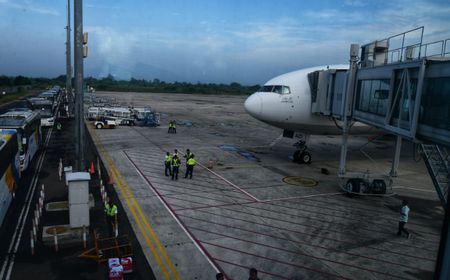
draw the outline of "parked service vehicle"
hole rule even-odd
[[[95,121],[94,124],[95,128],[99,129],[106,128],[115,128],[117,125],[116,121],[111,119],[102,118],[102,119]]]

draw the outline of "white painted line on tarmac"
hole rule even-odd
[[[341,195],[344,193],[340,192],[335,192],[331,193],[325,193],[308,195],[300,196],[289,197],[281,198],[269,199],[265,200],[261,200],[258,202],[265,203],[276,201],[282,201],[291,200],[308,198],[313,197],[324,196],[328,196]]]
[[[394,186],[391,188],[396,189],[405,189],[421,192],[433,193],[437,192],[434,190],[430,190],[415,188],[405,186],[397,185],[399,186]]]
[[[15,259],[15,255],[20,244],[20,240],[23,232],[26,219],[28,215],[32,200],[38,180],[38,176],[40,172],[44,159],[46,152],[47,147],[52,133],[53,127],[52,127],[47,134],[45,142],[44,149],[43,153],[39,157],[37,166],[31,182],[32,187],[28,191],[26,197],[25,202],[22,208],[10,245],[8,249],[8,253],[3,263],[2,268],[0,272],[0,279],[3,279],[7,268],[7,271],[5,279],[9,280],[10,278]]]

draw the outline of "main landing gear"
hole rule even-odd
[[[297,151],[293,153],[293,162],[302,163],[308,164],[311,163],[311,155],[307,150],[306,141],[302,140],[301,140],[294,144],[295,147],[297,147]]]

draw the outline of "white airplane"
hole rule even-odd
[[[310,163],[311,159],[311,155],[306,150],[306,143],[310,135],[338,135],[342,134],[341,123],[329,117],[313,114],[311,108],[311,91],[308,79],[308,74],[315,71],[331,69],[348,70],[349,65],[329,65],[302,69],[284,74],[276,77],[268,81],[259,91],[254,93],[247,98],[244,104],[246,112],[257,119],[266,123],[284,130],[283,136],[293,138],[295,133],[305,140],[300,140],[297,145],[298,149],[294,154],[293,159],[297,162]],[[368,134],[375,129],[361,123],[354,123],[350,129],[350,133],[355,134]]]

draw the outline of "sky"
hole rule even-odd
[[[111,74],[117,79],[158,79],[169,82],[214,83],[227,83],[236,82],[246,85],[262,84],[274,76],[311,66],[348,63],[350,43],[364,44],[424,25],[424,42],[450,38],[450,0],[397,0],[393,1],[373,0],[318,0],[314,1],[284,0],[83,0],[83,30],[89,33],[89,56],[84,61],[84,75],[101,78]],[[0,75],[22,75],[36,77],[55,77],[65,73],[65,48],[67,16],[67,0],[0,0],[0,31],[2,35],[0,42]]]

